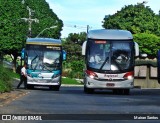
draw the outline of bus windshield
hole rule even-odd
[[[132,41],[130,40],[126,41],[121,40],[121,41],[116,40],[112,41],[102,40],[92,40],[90,39],[87,43],[87,67],[91,68],[89,69],[93,69],[96,71],[124,71],[133,68],[133,51],[134,46]]]
[[[28,65],[28,69],[36,70],[51,71],[55,70],[59,70],[61,66],[61,62],[60,57],[61,59],[61,47],[51,46],[35,45],[27,45],[26,48],[27,54],[26,52],[27,57],[27,61],[26,59]]]

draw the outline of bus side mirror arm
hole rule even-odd
[[[86,47],[87,41],[85,41],[84,43],[83,41],[82,50],[82,55],[84,56],[86,52]]]
[[[135,48],[135,56],[138,57],[139,55],[139,47],[138,43],[134,42]]]

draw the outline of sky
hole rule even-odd
[[[46,2],[48,2],[50,7],[53,11],[58,17],[58,18],[62,20],[64,25],[61,34],[62,34],[61,38],[69,37],[68,36],[68,34],[71,33],[75,33],[86,32],[87,30],[87,25],[89,25],[89,29],[102,29],[102,22],[105,16],[106,15],[110,15],[114,14],[118,11],[120,11],[122,7],[133,4],[134,5],[138,3],[142,3],[144,1],[148,2],[145,5],[150,7],[154,12],[154,13],[158,14],[160,9],[160,5],[159,7],[160,1],[158,0],[46,0]]]

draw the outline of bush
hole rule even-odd
[[[81,72],[83,72],[83,65],[84,65],[83,61],[74,61],[72,62],[71,63],[71,67],[72,71]]]
[[[76,71],[71,71],[69,72],[67,77],[71,78],[75,78],[82,79],[83,77],[83,71],[80,72]]]
[[[7,92],[12,90],[12,82],[11,84],[12,81],[11,72],[12,71],[8,70],[1,65],[0,66],[0,92]]]
[[[157,52],[160,48],[159,41],[160,43],[160,38],[158,36],[151,34],[142,33],[140,34],[135,34],[134,37],[134,41],[138,43],[140,50],[142,53],[146,53],[148,56],[148,57],[152,58],[156,58],[157,54]]]
[[[69,73],[69,77],[74,78],[80,78],[78,79],[83,78],[83,68],[84,64],[83,61],[74,61],[72,62],[71,63],[71,70],[73,70]]]
[[[68,77],[71,78],[80,78],[78,79],[83,78],[83,71],[84,61],[80,60],[79,61],[65,62],[63,64],[63,69],[62,76]]]

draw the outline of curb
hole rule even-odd
[[[83,87],[85,85],[80,85],[68,84],[63,84],[60,86],[65,87]]]

